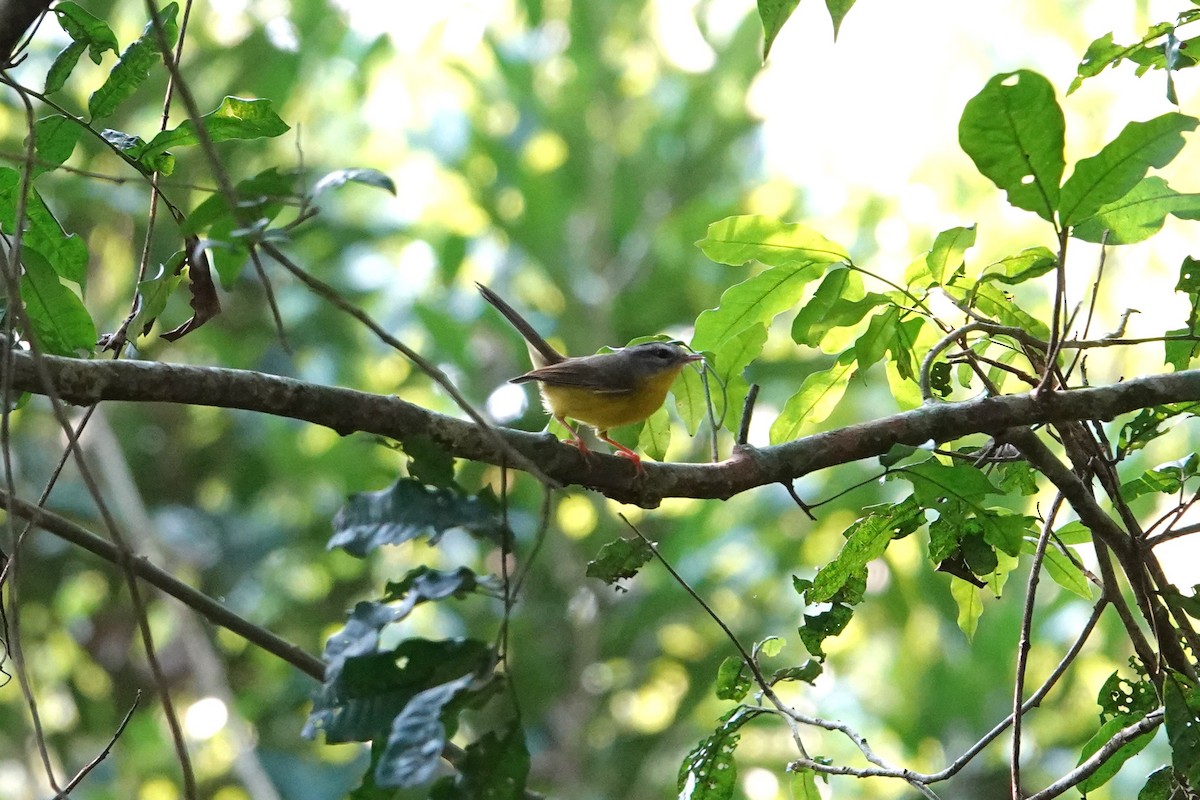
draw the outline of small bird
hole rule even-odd
[[[702,355],[689,352],[677,343],[647,342],[607,353],[580,357],[567,357],[556,350],[514,309],[490,288],[476,283],[483,297],[506,317],[525,339],[534,369],[509,381],[513,383],[537,382],[545,409],[572,434],[569,444],[576,447],[585,458],[591,453],[569,419],[584,423],[595,429],[599,438],[615,448],[619,456],[630,459],[639,475],[644,472],[639,454],[607,436],[610,429],[643,421],[663,405],[668,390],[685,365],[704,359]]]

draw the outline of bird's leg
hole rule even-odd
[[[566,443],[576,448],[580,453],[584,460],[590,462],[591,456],[591,452],[577,430],[565,418],[557,415],[555,419],[569,431],[572,437]]]
[[[644,475],[645,473],[641,458],[635,451],[610,438],[607,431],[597,431],[598,437],[616,449],[616,455],[628,459],[634,465],[637,475]]]

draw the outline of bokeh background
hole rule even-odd
[[[1062,98],[1089,41],[1108,31],[1130,42],[1187,4],[1115,0],[989,3],[859,0],[834,38],[823,3],[802,3],[762,64],[762,30],[749,0],[469,0],[428,3],[221,0],[194,8],[181,68],[203,109],[227,95],[270,98],[293,131],[274,141],[221,145],[235,181],[272,166],[303,169],[310,180],[338,167],[373,167],[395,180],[397,197],[357,184],[321,196],[319,214],[284,249],[449,373],[466,395],[514,425],[538,431],[546,419],[531,395],[495,394],[526,362],[520,342],[474,293],[475,279],[498,288],[569,352],[582,353],[652,332],[688,336],[691,321],[748,271],[709,263],[694,245],[710,223],[737,212],[799,219],[849,248],[858,264],[895,278],[947,227],[979,223],[978,263],[1054,238],[1043,222],[1009,207],[956,146],[961,107],[996,72],[1035,68],[1057,85],[1067,115],[1068,163],[1094,152],[1126,123],[1169,111],[1163,76],[1112,70]],[[744,641],[784,636],[779,667],[806,658],[795,632],[803,609],[791,583],[833,557],[861,507],[897,497],[898,487],[874,482],[878,464],[855,464],[802,479],[796,489],[811,504],[867,480],[808,519],[779,486],[723,502],[670,501],[649,513],[574,490],[555,497],[549,534],[512,621],[513,670],[534,761],[533,786],[563,798],[656,798],[673,795],[679,762],[729,706],[711,692],[719,662],[734,651],[717,626],[654,564],[619,592],[583,575],[601,545],[626,531],[620,511],[641,528]],[[316,653],[353,605],[418,563],[497,570],[496,557],[465,536],[384,549],[363,562],[325,548],[332,516],[350,493],[386,487],[407,463],[387,442],[234,411],[111,403],[101,407],[84,440],[110,498],[143,552],[252,620]],[[831,662],[816,686],[789,687],[787,697],[808,712],[853,723],[892,761],[936,771],[1008,713],[1020,601],[1017,581],[987,608],[973,642],[959,632],[947,577],[931,571],[917,535],[896,543],[872,569],[867,598],[846,633],[825,643]],[[150,609],[207,798],[343,798],[367,763],[364,749],[300,739],[313,684],[298,672],[163,600]],[[55,758],[71,772],[103,748],[140,687],[150,688],[121,577],[45,533],[31,534],[18,582],[22,642]],[[267,266],[289,344],[282,346],[254,270],[221,289],[224,314],[178,343],[144,339],[138,357],[249,369],[387,394],[454,414],[453,404],[400,356],[282,272]],[[69,165],[125,180],[57,173],[39,187],[67,229],[83,236],[92,255],[86,303],[101,326],[112,331],[127,311],[146,228],[148,189],[102,147],[85,139]],[[1070,769],[1096,724],[1095,691],[1127,659],[1127,647],[1107,617],[1076,669],[1028,724],[1031,786]],[[1111,253],[1097,330],[1106,330],[1131,306],[1130,335],[1152,335],[1187,318],[1187,300],[1172,293],[1178,263],[1196,238],[1173,219],[1150,247]],[[112,753],[72,796],[161,800],[179,796],[175,764],[150,693]],[[0,797],[47,797],[21,694],[12,681],[0,688]],[[746,728],[739,750],[740,790],[749,800],[789,798],[785,765],[795,751],[785,726],[764,721]],[[774,411],[829,353],[799,351],[781,327],[747,377],[763,386],[754,435],[762,442]],[[16,479],[27,496],[37,496],[62,448],[61,436],[36,402],[13,418]],[[1086,620],[1088,608],[1048,585],[1039,602],[1030,675],[1045,676]],[[398,635],[492,637],[500,609],[484,598],[423,606]],[[898,409],[881,369],[857,377],[827,426],[877,417]],[[1000,744],[955,779],[946,797],[1006,797],[1006,744]],[[112,126],[150,137],[157,128],[165,77],[158,72]],[[214,187],[199,153],[183,155],[164,191],[189,209]],[[46,20],[14,76],[37,88],[65,36]],[[1161,348],[1095,357],[1093,381],[1162,370]],[[522,476],[511,487],[513,528],[526,551],[538,526],[539,488]],[[100,0],[86,4],[128,43],[144,26],[144,6]],[[70,467],[49,505],[95,526],[95,509]],[[82,63],[58,101],[78,111],[112,64]],[[19,154],[24,122],[17,97],[0,93],[0,151]],[[836,797],[911,797],[898,782],[837,780]],[[1129,797],[1165,751],[1153,748],[1101,797]],[[1094,281],[1096,249],[1074,248],[1073,298]],[[162,261],[179,245],[170,223],[161,220],[151,250]],[[678,433],[673,458],[703,460],[707,443]],[[466,488],[500,483],[494,469],[460,464]],[[1194,189],[1194,158],[1185,150],[1171,176],[1178,190]],[[810,752],[853,760],[844,741],[813,735]],[[1178,76],[1182,111],[1195,112],[1195,78]],[[1021,301],[1045,313],[1048,284],[1021,290]],[[190,314],[181,293],[163,318],[172,327]],[[1177,583],[1200,582],[1183,553]]]

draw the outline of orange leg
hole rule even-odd
[[[577,430],[563,417],[557,416],[554,418],[569,431],[572,437],[566,442],[578,450],[585,461],[590,461],[591,456],[591,452]]]
[[[598,437],[615,448],[618,456],[628,459],[634,465],[637,475],[644,475],[645,471],[640,457],[636,452],[608,437],[608,431],[597,431]]]

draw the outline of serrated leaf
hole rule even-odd
[[[1065,123],[1052,86],[1046,78],[1027,69],[994,76],[984,89],[966,104],[959,126],[959,144],[983,175],[1006,193],[1010,204],[1035,213],[1050,222],[1059,204],[1059,188],[1064,168],[1063,154]]]
[[[310,195],[315,197],[327,190],[337,188],[349,182],[353,182],[381,189],[395,196],[397,192],[396,186],[390,177],[377,170],[368,168],[344,168],[327,173],[314,184]]]
[[[781,29],[799,4],[799,0],[757,0],[758,13],[763,27],[764,36],[762,60],[765,62],[776,37]]]
[[[691,345],[694,350],[712,352],[719,350],[741,333],[757,325],[766,325],[779,314],[797,305],[803,296],[806,284],[819,276],[822,267],[809,262],[771,268],[747,280],[729,287],[722,294],[717,308],[703,311],[697,319]]]
[[[217,109],[201,117],[200,121],[211,142],[216,143],[232,140],[249,140],[275,137],[287,132],[291,128],[272,110],[271,101],[266,99],[249,100],[226,95]],[[145,163],[172,148],[195,145],[200,141],[195,125],[190,118],[173,129],[158,133],[139,153],[138,160]]]
[[[430,488],[410,479],[400,479],[387,489],[352,495],[346,505],[338,511],[333,520],[334,534],[327,545],[329,549],[340,548],[360,559],[383,544],[399,544],[424,534],[434,544],[449,529],[462,528],[477,537],[497,542],[506,531],[500,519],[477,498],[464,496],[451,490]]]
[[[589,561],[585,573],[587,577],[597,578],[608,584],[612,584],[619,580],[631,578],[635,576],[640,568],[654,556],[650,546],[641,539],[629,539],[619,538],[604,545],[594,560]]]
[[[1146,122],[1130,122],[1118,136],[1095,155],[1078,162],[1070,178],[1063,184],[1059,204],[1061,225],[1073,226],[1095,214],[1102,206],[1117,200],[1132,190],[1150,167],[1163,167],[1173,159],[1184,145],[1183,132],[1195,130],[1199,120],[1172,111]]]
[[[149,76],[151,68],[160,61],[161,56],[153,22],[149,22],[144,29],[142,35],[123,52],[104,84],[91,95],[88,104],[89,114],[93,122],[110,115],[144,83]],[[177,16],[178,6],[174,1],[160,9],[158,16],[166,37],[168,47],[173,46],[178,34]]]
[[[709,225],[706,237],[695,244],[714,262],[740,267],[753,259],[769,266],[793,266],[799,264],[831,264],[850,260],[848,253],[842,246],[829,240],[814,230],[799,223],[788,223],[776,218],[759,215],[730,216]]]

